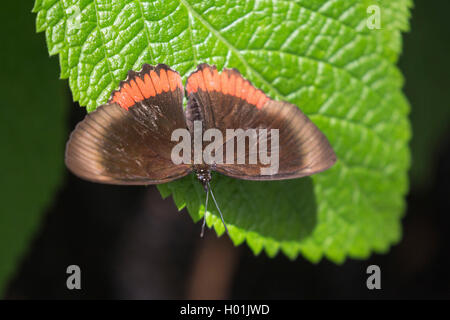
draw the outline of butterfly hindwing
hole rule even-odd
[[[91,181],[115,184],[132,184],[137,185],[156,184],[171,181],[186,175],[191,171],[188,164],[175,165],[171,159],[171,152],[176,142],[171,141],[172,132],[176,129],[186,129],[186,122],[182,106],[184,92],[179,74],[164,65],[153,66],[144,65],[141,72],[130,72],[126,81],[121,82],[119,89],[113,92],[109,103],[99,107],[78,124],[67,144],[66,151],[66,164],[71,171],[81,177]]]
[[[216,171],[235,178],[251,180],[276,180],[298,178],[320,172],[332,166],[336,160],[335,154],[324,134],[320,131],[298,107],[289,103],[271,100],[262,91],[257,89],[236,70],[224,69],[220,74],[216,68],[202,63],[188,78],[186,87],[188,96],[187,115],[188,127],[192,120],[199,120],[189,116],[195,114],[199,118],[204,118],[205,129],[216,128],[220,130],[226,143],[227,129],[267,129],[266,139],[247,139],[245,146],[245,164],[237,163],[237,146],[234,147],[235,154],[232,163],[226,163],[226,146],[222,147],[224,163],[215,165]],[[262,168],[270,168],[269,164],[255,163],[249,163],[250,155],[260,148],[263,141],[267,143],[268,157],[273,152],[278,152],[278,166],[262,174]],[[279,149],[271,150],[271,129],[278,130]]]

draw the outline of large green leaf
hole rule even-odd
[[[230,179],[219,175],[214,175],[214,190],[229,225],[231,239],[237,244],[246,241],[256,254],[263,250],[271,257],[281,249],[288,257],[295,258],[300,252],[312,261],[317,261],[324,255],[336,262],[342,262],[347,255],[360,258],[367,257],[372,250],[384,252],[401,237],[400,219],[404,209],[404,196],[408,189],[407,172],[409,165],[408,143],[410,131],[407,115],[410,108],[401,91],[403,79],[395,65],[401,50],[401,32],[408,29],[410,0],[388,0],[375,2],[381,8],[381,29],[367,29],[368,6],[374,1],[344,0],[314,1],[202,1],[184,0],[164,1],[86,0],[80,1],[36,0],[37,29],[45,32],[50,53],[60,55],[62,77],[68,77],[74,98],[91,110],[105,101],[130,69],[139,69],[143,63],[166,63],[179,71],[184,78],[200,62],[238,68],[246,77],[273,97],[297,104],[329,138],[340,160],[332,169],[310,178],[278,182],[248,182]],[[161,186],[160,190],[164,196],[172,195],[179,208],[186,206],[196,222],[202,215],[205,196],[195,178],[191,176],[179,181]],[[207,220],[220,235],[224,230],[213,208]]]
[[[0,107],[0,144],[1,148],[0,169],[0,294],[7,281],[12,274],[17,262],[23,255],[39,223],[42,214],[53,198],[54,192],[60,181],[63,165],[63,156],[66,131],[65,124],[65,105],[69,103],[63,84],[55,75],[58,69],[57,60],[48,58],[42,35],[35,34],[34,16],[31,12],[33,1],[20,1],[18,2],[5,2],[0,13],[0,23],[3,34],[0,55],[1,66],[0,71],[1,92]]]

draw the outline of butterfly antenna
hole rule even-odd
[[[222,221],[225,228],[226,233],[229,235],[229,233],[226,225],[224,221],[222,213],[217,203],[211,188],[209,182],[207,184],[209,191],[210,192],[214,202],[220,214],[221,218]]]
[[[208,203],[209,189],[209,183],[206,188],[206,197],[205,210],[204,214],[202,227],[200,237],[203,237],[204,233],[204,230],[206,222],[206,216]]]

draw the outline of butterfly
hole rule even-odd
[[[163,63],[156,66],[144,64],[139,72],[129,71],[126,80],[120,82],[118,90],[113,91],[108,102],[87,115],[72,132],[66,147],[65,162],[70,171],[81,178],[94,182],[123,185],[145,185],[166,183],[183,177],[193,172],[206,191],[205,214],[210,193],[218,209],[227,232],[225,222],[210,185],[212,171],[234,178],[249,180],[278,180],[299,178],[321,172],[331,167],[336,162],[336,155],[326,137],[298,107],[290,103],[271,99],[262,91],[256,88],[235,69],[224,69],[219,73],[216,67],[202,63],[188,77],[184,88],[180,74]],[[228,148],[231,139],[219,140],[212,154],[225,156],[228,161],[204,161],[200,152],[195,158],[193,149],[188,148],[188,161],[174,163],[173,151],[180,142],[173,139],[173,133],[184,129],[190,137],[204,134],[209,130],[227,137],[229,130],[244,132],[253,129],[253,140],[251,135],[243,136],[244,145],[239,151],[239,145]],[[277,142],[266,155],[276,155],[277,165],[275,171],[261,174],[268,166],[267,162],[236,161],[240,155],[246,159],[256,156],[269,143]],[[186,109],[182,108],[185,95],[187,100]],[[201,140],[200,144],[204,149],[208,144]],[[204,218],[201,236],[205,225]]]

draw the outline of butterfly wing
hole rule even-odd
[[[66,156],[65,161],[68,168],[78,176],[91,181],[112,184],[141,185],[165,183],[187,175],[191,170],[188,164],[175,165],[171,159],[171,151],[177,142],[171,141],[172,132],[176,129],[186,129],[186,123],[182,105],[184,91],[179,74],[164,65],[153,66],[144,65],[141,72],[129,72],[127,80],[121,82],[119,90],[113,92],[109,103],[99,107],[80,122],[72,133],[66,147]]]
[[[262,91],[257,89],[236,70],[225,69],[219,74],[216,68],[202,63],[188,78],[186,87],[188,98],[188,102],[186,114],[188,126],[191,127],[194,120],[204,120],[205,129],[216,128],[220,130],[224,138],[224,144],[219,152],[223,152],[224,163],[215,164],[216,171],[235,178],[250,180],[277,180],[297,178],[314,174],[325,170],[332,166],[336,160],[335,154],[326,137],[297,106],[286,102],[275,101],[266,96]],[[235,152],[233,161],[226,161],[226,142],[230,140],[227,136],[227,129],[262,129],[266,129],[266,135],[261,135],[260,130],[253,139],[244,136],[245,148],[245,163],[238,164],[237,158],[238,148],[234,147]],[[259,153],[263,144],[267,146],[267,156],[274,162],[265,164],[260,161],[256,163],[250,163],[250,157]],[[271,149],[272,143],[278,140],[278,144]],[[278,165],[273,166],[276,159],[278,153]],[[272,129],[278,130],[278,139],[275,133]],[[236,146],[240,142],[236,140]]]

